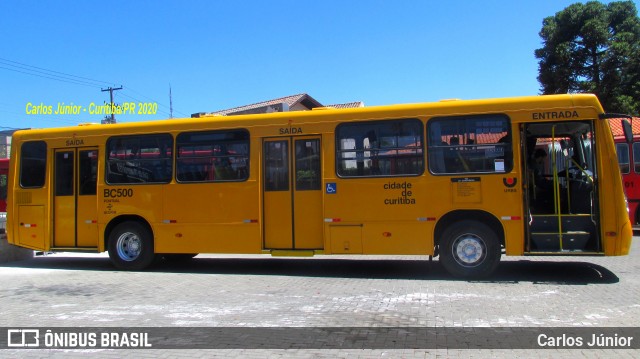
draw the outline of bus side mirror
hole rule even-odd
[[[633,133],[631,124],[625,119],[621,119],[622,123],[623,131],[625,138],[626,142],[630,145],[633,141]]]

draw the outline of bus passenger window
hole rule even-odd
[[[343,177],[400,176],[416,176],[424,173],[423,146],[423,130],[422,121],[415,119],[402,119],[400,120],[388,120],[372,122],[350,123],[344,123],[337,126],[336,131],[336,168],[338,176]]]
[[[206,182],[243,181],[248,179],[249,149],[249,133],[245,130],[225,130],[223,131],[205,131],[180,133],[177,137],[176,180],[181,183],[192,182]]]
[[[173,139],[170,134],[158,134],[156,135],[135,135],[111,137],[107,142],[107,149],[108,157],[106,167],[106,179],[109,184],[163,183],[170,182],[172,174],[172,155]]]
[[[0,201],[6,201],[7,197],[7,190],[8,178],[6,174],[0,174]]]
[[[634,169],[636,173],[640,173],[640,142],[634,142],[633,145],[633,157]]]
[[[20,184],[22,188],[36,188],[43,187],[45,183],[47,144],[43,141],[35,141],[33,142],[26,142],[21,146],[20,171]]]
[[[435,174],[476,173],[501,173],[510,172],[513,166],[513,157],[509,119],[504,115],[478,115],[476,116],[467,116],[440,118],[431,119],[428,123],[428,138],[429,170]]]
[[[70,196],[74,195],[74,165],[75,159],[73,151],[66,151],[64,152],[56,152],[54,164],[55,170],[54,172],[55,196]]]
[[[79,177],[80,182],[79,191],[79,195],[96,195],[97,179],[97,150],[79,151],[79,159],[80,163],[79,168]]]
[[[616,149],[618,161],[620,168],[621,173],[626,174],[630,172],[629,149],[628,144],[624,143],[616,143]],[[636,147],[634,143],[634,152]]]

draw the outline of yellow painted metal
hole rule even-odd
[[[329,227],[329,231],[331,238],[331,252],[337,254],[363,254],[362,237],[362,225],[334,225]]]
[[[322,194],[321,182],[317,182],[317,187],[310,189],[306,187],[299,186],[298,181],[299,176],[305,176],[308,171],[303,171],[298,168],[299,163],[305,161],[304,156],[320,156],[320,153],[297,153],[296,148],[320,149],[320,136],[294,136],[289,138],[269,139],[264,142],[263,178],[265,182],[263,186],[264,206],[265,248],[272,249],[323,249]],[[321,179],[320,175],[316,173],[322,170],[319,166],[313,173]],[[279,183],[268,183],[278,179]]]
[[[558,232],[559,246],[561,252],[563,249],[563,240],[562,221],[560,197],[559,188],[558,189],[559,182],[557,160],[557,154],[555,150],[552,153],[552,166],[553,178],[554,200],[554,212],[557,217],[558,228]],[[556,124],[552,128],[552,143],[554,147],[556,143],[555,135]]]
[[[44,206],[40,205],[21,205],[17,207],[17,216],[21,221],[17,228],[17,241],[13,242],[13,244],[34,249],[41,249],[46,247],[45,240],[46,240],[44,222]]]
[[[88,146],[99,149],[98,188],[96,199],[98,248],[104,250],[104,231],[110,223],[121,216],[137,216],[148,222],[152,229],[157,253],[196,253],[213,252],[260,253],[265,249],[322,248],[326,254],[343,252],[423,254],[433,254],[434,230],[444,216],[456,210],[481,211],[499,219],[505,233],[505,246],[507,255],[523,255],[526,220],[521,186],[506,189],[503,181],[507,178],[523,183],[520,124],[559,120],[546,114],[570,111],[572,116],[562,121],[593,120],[597,146],[596,158],[598,171],[600,236],[604,255],[623,255],[628,253],[632,237],[614,145],[608,124],[597,117],[604,112],[594,95],[555,95],[497,99],[443,102],[324,111],[310,111],[218,117],[176,119],[131,123],[17,131],[13,136],[9,183],[7,232],[10,243],[43,250],[48,249],[56,237],[56,246],[70,246],[63,239],[65,233],[70,232],[71,204],[54,198],[53,163],[55,149]],[[335,128],[345,122],[415,118],[420,120],[426,130],[430,118],[446,116],[504,113],[511,121],[514,165],[511,173],[478,174],[480,181],[461,189],[451,182],[452,176],[434,175],[428,171],[428,150],[425,145],[425,172],[413,177],[340,178],[336,174]],[[181,184],[173,179],[167,184],[113,186],[104,182],[105,143],[111,135],[168,133],[175,137],[182,131],[245,129],[250,133],[250,177],[244,182]],[[293,167],[292,146],[300,134],[321,140],[322,153],[322,187],[318,194],[295,194],[292,176],[287,191],[265,191],[263,145],[273,141],[285,141],[289,147],[288,165]],[[47,176],[43,188],[22,188],[19,182],[21,146],[25,141],[44,140],[47,144]],[[131,189],[135,195],[131,198],[120,198],[116,202],[104,196],[104,190]],[[352,225],[359,229],[341,231],[333,232],[338,225]],[[329,183],[338,190],[334,193],[327,193],[324,186]],[[39,223],[35,228],[24,228],[20,223]],[[87,198],[87,203],[78,203],[79,208],[91,208]],[[465,200],[460,194],[466,191],[472,195]],[[344,248],[344,240],[349,241],[349,249]]]
[[[304,171],[300,171],[297,164],[301,162],[308,162],[304,156],[308,155],[313,156],[321,156],[322,149],[321,144],[320,137],[316,136],[311,137],[307,136],[293,136],[292,153],[294,160],[294,164],[292,172],[293,193],[294,245],[295,249],[321,249],[324,247],[323,242],[323,222],[322,189],[321,177],[322,169],[319,160],[318,163],[319,167],[311,171],[314,173],[321,172],[317,174],[318,181],[317,186],[312,189],[305,189],[298,185],[298,177],[304,176]],[[319,152],[315,153],[300,153],[296,150],[301,148],[308,149],[317,148]]]
[[[98,243],[98,226],[97,222],[98,216],[97,190],[95,194],[82,194],[80,187],[76,188],[77,204],[76,219],[77,241],[77,247],[97,247]],[[76,157],[76,179],[77,183],[81,183],[80,172],[80,167],[81,153],[89,151],[95,151],[97,157],[99,153],[97,148],[82,148]]]
[[[86,196],[78,196],[77,207],[77,247],[97,247],[98,240],[97,207],[97,195],[88,195]]]
[[[295,249],[321,249],[324,247],[323,236],[323,223],[322,190],[314,190],[312,191],[295,191],[294,198],[294,227]]]
[[[73,192],[63,195],[54,194],[53,204],[54,218],[54,228],[53,247],[74,247],[76,244],[76,219],[75,176],[76,178],[74,162],[69,165],[74,166],[73,175],[69,178],[63,180],[72,182]],[[59,161],[61,157],[69,161],[75,161],[75,150],[57,150],[54,157],[55,161]],[[54,172],[54,192],[56,187],[55,170]],[[54,168],[57,166],[54,163]]]
[[[54,161],[67,161],[67,166],[74,166],[70,170],[72,174],[70,178],[60,174],[59,180],[66,181],[66,185],[70,186],[70,191],[61,194],[55,192],[56,183],[56,175],[54,170],[53,177],[53,185],[54,189],[53,200],[53,226],[54,230],[52,247],[61,248],[96,247],[98,243],[97,204],[97,194],[87,194],[81,195],[79,186],[80,180],[79,165],[80,159],[79,152],[74,148],[54,151]],[[80,152],[89,151],[97,151],[97,148],[82,148]]]
[[[153,227],[156,251],[162,253],[258,253],[261,249],[259,215],[260,193],[256,181],[244,182],[196,183],[171,183],[166,185],[132,186],[134,196],[130,198],[122,198],[119,203],[114,203],[114,209],[121,213],[139,213],[136,208],[153,208],[154,210],[144,214],[145,218],[152,217],[156,219]],[[154,187],[146,192],[142,190],[146,187]]]
[[[265,249],[293,249],[293,193],[291,177],[291,142],[289,138],[273,140],[265,140],[263,149],[265,158],[263,164],[263,190],[264,206],[263,211],[265,238]]]
[[[284,191],[264,192],[264,208],[263,212],[264,216],[265,236],[265,248],[272,249],[293,249],[293,226],[291,189]]]

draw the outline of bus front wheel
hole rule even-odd
[[[117,268],[123,270],[140,270],[149,266],[155,260],[154,248],[152,236],[149,230],[144,226],[137,222],[125,222],[116,226],[110,233],[108,243],[108,250],[110,259]]]
[[[457,277],[466,278],[480,278],[489,276],[496,268],[499,262],[501,254],[501,248],[499,239],[495,232],[488,226],[480,222],[469,220],[465,220],[454,224],[450,226],[444,231],[439,251],[440,255],[440,260],[442,264],[448,272]]]

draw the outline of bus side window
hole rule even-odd
[[[43,187],[45,183],[47,150],[47,144],[43,141],[34,141],[22,143],[20,163],[20,184],[22,188],[39,188]]]
[[[243,129],[235,130],[182,132],[176,137],[177,156],[176,160],[177,172],[176,181],[181,182],[211,182],[234,181],[244,181],[248,179],[248,172],[247,167],[249,156],[249,132]]]
[[[440,147],[432,146],[429,151],[430,166],[431,170],[435,173],[442,173],[446,172],[445,165],[445,150],[448,145],[446,142],[441,142]]]
[[[336,128],[336,167],[337,175],[341,177],[362,177],[385,176],[417,176],[424,172],[423,145],[423,123],[417,119],[396,119],[371,122],[341,123]]]
[[[107,150],[109,154],[106,165],[107,177],[107,183],[112,184],[151,183],[168,183],[171,179],[172,160],[171,149],[173,145],[173,137],[169,134],[156,134],[144,135],[113,136],[107,140]]]
[[[510,172],[513,167],[513,154],[509,118],[502,114],[493,114],[491,115],[474,115],[438,118],[434,118],[428,121],[428,148],[430,161],[429,166],[430,171],[435,174],[478,173],[501,173]]]
[[[0,200],[6,200],[7,196],[7,175],[5,174],[0,174]]]
[[[439,122],[429,123],[428,139],[429,141],[429,148],[428,152],[429,156],[429,167],[433,173],[442,173],[446,172],[445,165],[445,152],[448,146],[447,142],[442,140],[441,126]]]
[[[628,145],[625,143],[616,143],[616,150],[621,173],[626,174],[630,172],[629,149]],[[636,147],[634,143],[634,152],[636,151]],[[638,167],[636,167],[636,171],[638,171]]]
[[[512,155],[512,143],[510,133],[508,133],[501,137],[498,142],[498,150],[504,154],[497,157],[498,162],[499,164],[499,160],[503,160],[503,167],[502,171],[512,168],[513,165],[512,160],[513,156]]]
[[[79,152],[80,162],[79,174],[80,176],[80,182],[79,195],[96,195],[97,180],[97,151],[93,150]]]

